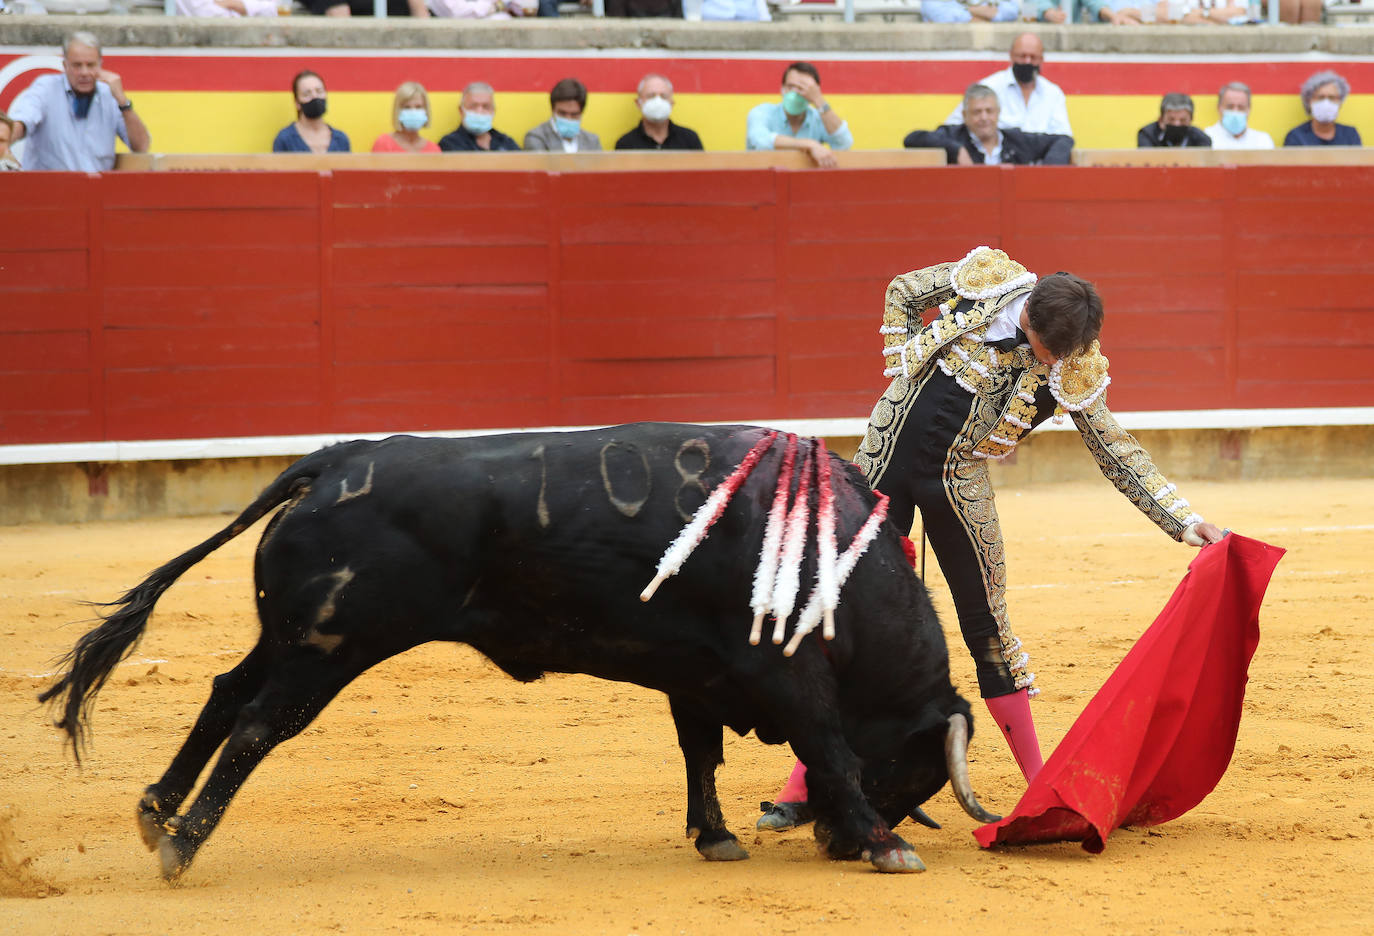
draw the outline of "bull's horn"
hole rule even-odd
[[[969,816],[983,823],[997,822],[1002,818],[983,809],[976,799],[970,783],[967,760],[968,724],[963,714],[956,712],[949,717],[945,745],[946,762],[951,784],[961,806]]]

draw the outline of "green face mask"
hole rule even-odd
[[[797,116],[805,113],[808,103],[805,97],[799,93],[794,91],[788,91],[783,94],[782,101],[782,105],[785,112],[791,116]]]

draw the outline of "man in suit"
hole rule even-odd
[[[581,119],[585,109],[587,93],[585,86],[575,78],[565,78],[557,83],[550,92],[551,119],[535,127],[525,135],[523,146],[526,151],[544,151],[572,153],[598,151],[602,149],[599,137],[581,128]]]
[[[966,92],[963,104],[964,123],[960,125],[945,125],[933,131],[912,131],[904,140],[905,148],[940,148],[946,151],[948,165],[1038,164],[1068,165],[1073,147],[1073,137],[1061,134],[1031,133],[1009,128],[999,128],[1000,105],[997,93],[985,85],[974,84]]]

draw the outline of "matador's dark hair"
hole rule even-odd
[[[1104,313],[1102,301],[1093,284],[1072,274],[1062,272],[1042,278],[1034,288],[1028,301],[1027,312],[1029,325],[1049,352],[1057,357],[1063,357],[1087,349],[1100,334]]]

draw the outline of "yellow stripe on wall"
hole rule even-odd
[[[136,97],[139,112],[152,134],[155,153],[252,153],[269,151],[276,133],[295,118],[290,96],[277,92],[198,92],[141,92]],[[849,123],[858,150],[900,148],[903,137],[911,130],[938,127],[958,102],[958,95],[938,94],[830,95],[829,102]],[[1067,104],[1078,148],[1133,148],[1139,128],[1157,118],[1159,97],[1139,95],[1074,95]],[[719,94],[680,94],[676,99],[673,121],[696,130],[709,150],[743,150],[747,112],[762,99],[755,96]],[[354,152],[369,152],[376,137],[391,130],[392,94],[385,92],[335,92],[330,94],[327,121],[350,136]],[[599,135],[606,150],[640,119],[632,95],[597,94],[590,97],[584,117],[584,128]],[[525,132],[549,118],[547,94],[510,92],[497,94],[496,127],[522,143]],[[1251,125],[1270,134],[1279,146],[1289,129],[1306,120],[1297,95],[1260,95],[1255,97]],[[458,92],[431,94],[432,123],[421,135],[435,141],[458,126]],[[1374,96],[1351,96],[1342,108],[1340,121],[1360,128],[1363,134],[1374,139]],[[1195,125],[1206,126],[1217,121],[1215,97],[1196,98]]]

